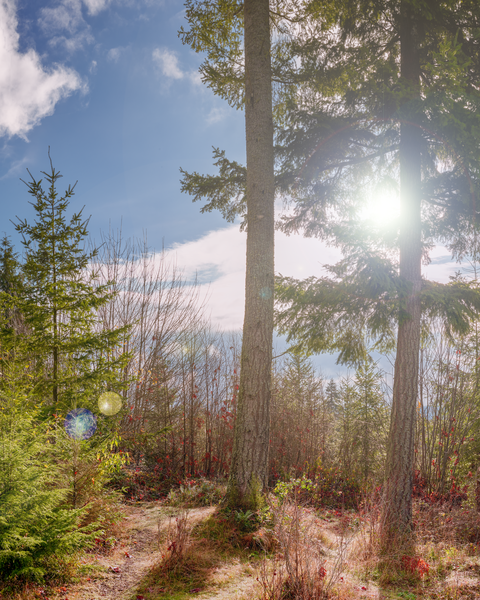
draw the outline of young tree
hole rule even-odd
[[[275,390],[272,398],[271,417],[270,467],[272,480],[293,476],[298,477],[307,470],[313,471],[320,460],[322,466],[330,464],[333,452],[333,414],[323,393],[323,382],[315,372],[309,358],[294,355],[286,360],[283,368],[274,375]]]
[[[107,388],[121,388],[119,381],[126,358],[124,354],[113,357],[113,350],[122,340],[127,328],[98,331],[98,310],[111,301],[110,282],[99,284],[95,272],[89,271],[89,262],[95,255],[95,251],[87,254],[82,245],[87,235],[88,218],[82,222],[82,211],[75,213],[68,222],[65,214],[75,188],[70,186],[60,198],[56,186],[61,176],[50,161],[51,170],[43,173],[50,187],[44,192],[41,180],[35,180],[31,174],[31,181],[26,183],[38,218],[33,225],[21,220],[15,227],[23,238],[25,257],[21,267],[22,297],[17,300],[28,330],[27,343],[36,371],[35,396],[48,408],[48,412],[65,412],[79,405],[93,408],[95,397]]]
[[[22,285],[21,278],[19,274],[19,267],[18,256],[15,252],[9,238],[5,235],[1,242],[0,249],[0,292],[2,292],[11,299],[10,307],[4,309],[7,310],[6,319],[3,323],[4,327],[3,336],[9,331],[20,332],[23,320],[16,303],[22,294]]]
[[[20,580],[32,580],[41,581],[49,571],[53,555],[59,562],[66,556],[84,548],[91,547],[99,528],[98,522],[80,526],[86,509],[71,510],[66,506],[69,490],[60,484],[59,465],[52,458],[52,438],[58,438],[49,423],[42,421],[39,407],[32,402],[33,389],[25,336],[0,337],[0,361],[1,365],[0,392],[0,582],[16,577]],[[13,306],[13,300],[4,292],[0,292],[0,305],[3,309]],[[8,327],[8,317],[3,310],[0,314],[0,331]]]

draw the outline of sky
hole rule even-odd
[[[201,205],[192,203],[191,197],[180,192],[180,167],[190,172],[212,173],[212,146],[226,150],[228,158],[245,163],[244,115],[213,94],[200,80],[198,69],[203,57],[182,44],[176,33],[185,23],[183,0],[0,0],[0,235],[8,234],[20,252],[21,245],[13,223],[20,218],[32,222],[34,215],[25,184],[19,179],[29,180],[28,169],[37,180],[48,167],[48,147],[56,169],[62,173],[61,190],[78,181],[71,207],[76,210],[85,205],[84,216],[90,216],[89,231],[93,239],[101,239],[101,233],[121,228],[124,237],[147,237],[152,250],[164,247],[187,276],[197,273],[208,297],[208,306],[214,326],[227,330],[240,329],[243,321],[246,234],[239,232],[239,225],[226,223],[219,213],[200,214]],[[297,277],[322,274],[322,265],[334,263],[340,257],[336,248],[327,248],[317,240],[276,233],[276,272]],[[428,278],[444,281],[458,269],[445,248],[437,247],[432,254],[433,261],[425,272]],[[322,365],[327,375],[334,372],[335,357],[324,357]]]

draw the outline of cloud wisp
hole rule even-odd
[[[201,84],[200,74],[196,71],[190,71],[182,70],[178,58],[177,53],[166,48],[155,48],[152,53],[152,58],[156,67],[157,67],[164,78],[165,83],[170,83],[171,81],[188,80],[195,85]]]
[[[77,73],[73,70],[61,65],[48,69],[43,66],[37,53],[32,48],[25,53],[19,52],[19,35],[17,31],[18,23],[14,0],[4,0],[0,5],[0,67],[0,136],[12,137],[17,136],[27,139],[26,134],[44,118],[53,114],[56,104],[62,99],[67,97],[73,92],[85,87]]]
[[[186,279],[191,281],[197,277],[198,285],[205,290],[207,301],[207,313],[210,313],[212,324],[223,330],[237,330],[242,328],[244,312],[246,242],[246,234],[239,231],[238,224],[211,232],[197,240],[175,245],[166,251],[182,271]],[[322,276],[327,274],[323,265],[332,265],[339,261],[342,257],[339,249],[328,246],[320,240],[296,235],[288,236],[277,230],[275,245],[275,273],[302,279],[312,276]],[[424,277],[442,282],[448,282],[450,277],[459,267],[455,262],[448,262],[424,267]],[[446,249],[439,246],[432,251],[432,258],[445,254]]]
[[[82,10],[83,5],[81,0],[63,0],[54,7],[45,7],[40,10],[39,24],[44,33],[49,39],[50,46],[63,46],[68,52],[72,53],[83,48],[87,44],[93,43],[94,39],[89,26],[84,19]]]
[[[186,279],[191,280],[197,277],[199,287],[204,288],[207,299],[207,313],[210,313],[212,325],[226,331],[242,329],[243,324],[245,287],[246,234],[239,231],[238,224],[211,232],[197,240],[175,245],[166,251],[183,272]],[[322,275],[322,265],[336,262],[340,256],[339,251],[328,247],[318,240],[299,236],[287,236],[280,232],[276,232],[276,272],[301,278],[311,275]]]
[[[52,46],[63,46],[68,52],[72,53],[82,49],[88,44],[93,44],[94,38],[91,32],[91,28],[84,18],[84,9],[89,16],[95,16],[110,6],[114,0],[62,0],[54,6],[48,6],[41,9],[38,22],[45,35],[49,38],[49,44]]]

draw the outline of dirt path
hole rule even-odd
[[[86,577],[83,582],[68,589],[68,600],[129,600],[134,594],[139,583],[153,565],[157,564],[161,558],[161,552],[159,542],[159,536],[169,522],[172,509],[167,509],[156,503],[150,503],[139,506],[132,505],[125,508],[126,516],[122,525],[124,529],[121,541],[113,551],[107,556],[98,555],[90,557],[84,562],[94,566],[96,573]],[[208,507],[188,510],[189,520],[192,524],[205,518],[214,511],[214,507]]]
[[[89,565],[90,574],[84,577],[82,582],[67,589],[67,600],[135,600],[138,587],[151,568],[160,562],[162,557],[162,534],[166,529],[178,510],[152,502],[150,503],[126,506],[120,543],[109,555],[89,555],[83,562]],[[231,559],[212,572],[207,589],[198,594],[192,595],[192,600],[197,597],[203,600],[251,600],[258,596],[260,589],[257,579],[260,566],[253,567],[237,559]],[[335,564],[339,546],[343,542],[334,523],[320,522],[315,517],[316,527],[321,530],[324,542],[326,565],[329,572]],[[382,600],[384,597],[374,583],[364,584],[351,573],[341,572],[341,587],[346,586],[354,597],[364,600]],[[189,521],[192,525],[207,518],[214,512],[215,506],[204,508],[186,509]],[[347,561],[351,551],[355,553],[354,540],[350,540],[343,559]],[[307,516],[308,510],[305,515],[308,522],[313,517]]]

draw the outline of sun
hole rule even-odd
[[[367,199],[360,211],[360,218],[365,221],[378,228],[389,227],[397,221],[400,215],[400,199],[398,190],[395,185],[389,182],[388,184],[377,185]]]

